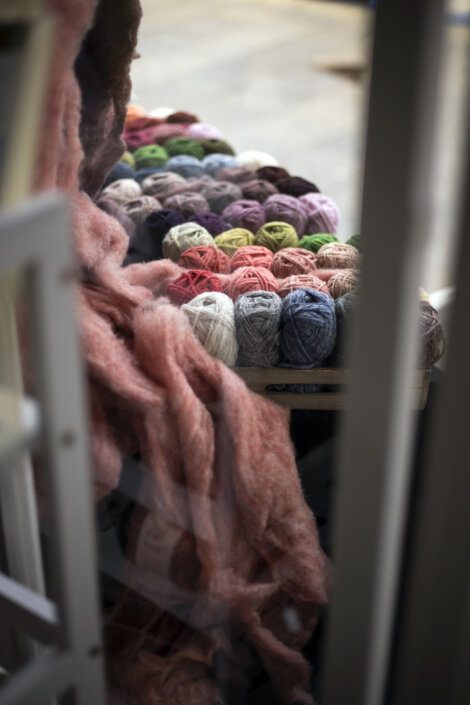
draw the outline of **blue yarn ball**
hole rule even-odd
[[[330,295],[322,293],[310,288],[300,288],[292,292],[284,298],[281,314],[281,365],[287,367],[312,368],[321,366],[331,353],[335,345],[336,333],[336,326],[335,303]]]
[[[165,171],[176,173],[185,178],[196,178],[202,176],[204,172],[202,162],[195,157],[188,155],[178,155],[170,158],[165,165]]]
[[[202,161],[203,168],[205,173],[215,178],[222,169],[227,168],[233,168],[238,166],[237,159],[227,154],[215,153],[206,156]]]
[[[107,176],[104,183],[104,187],[108,186],[112,182],[122,179],[135,179],[135,173],[133,169],[127,164],[120,162],[118,162],[112,169]]]
[[[133,176],[133,177],[138,183],[142,183],[145,178],[156,173],[160,173],[164,171],[163,168],[148,167],[137,170]]]

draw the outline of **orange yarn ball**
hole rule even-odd
[[[221,250],[213,246],[198,246],[192,247],[182,253],[178,261],[179,265],[187,269],[205,270],[217,273],[230,273],[230,258]]]
[[[327,294],[329,293],[327,284],[314,274],[301,274],[299,275],[292,275],[280,281],[279,284],[278,295],[282,298],[286,296],[294,290],[307,287]]]
[[[199,294],[207,292],[221,292],[222,286],[216,274],[209,271],[199,270],[193,269],[186,272],[181,275],[167,286],[167,294],[173,304],[180,305],[188,302]]]
[[[317,266],[327,268],[338,269],[349,268],[359,267],[360,257],[359,251],[354,246],[343,243],[330,243],[322,246],[317,253]]]
[[[264,267],[271,271],[274,256],[272,251],[265,247],[253,245],[240,247],[233,255],[231,259],[231,270],[232,272],[241,267],[251,266]]]
[[[269,270],[263,267],[246,266],[238,269],[230,275],[226,288],[226,292],[234,301],[243,294],[253,291],[270,291],[277,292],[278,288],[278,281]]]
[[[357,271],[353,269],[343,269],[328,280],[328,289],[331,295],[336,299],[356,289],[359,284],[359,275]]]
[[[287,247],[277,252],[274,256],[272,267],[273,274],[280,278],[290,277],[294,275],[307,274],[313,272],[316,268],[317,258],[315,254],[302,248],[292,247]]]

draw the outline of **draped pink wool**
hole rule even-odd
[[[250,653],[240,643],[253,647],[285,703],[313,703],[307,691],[310,670],[299,649],[311,635],[328,592],[328,563],[320,548],[315,521],[303,497],[289,437],[287,411],[250,392],[241,380],[222,363],[210,357],[196,340],[183,313],[162,296],[168,282],[182,270],[166,260],[122,268],[128,237],[119,222],[99,209],[78,186],[83,154],[79,133],[81,94],[72,68],[85,33],[94,20],[95,0],[48,0],[58,19],[57,40],[46,105],[36,180],[37,189],[60,188],[70,194],[73,235],[77,259],[87,281],[78,287],[78,313],[90,384],[92,446],[97,497],[117,486],[123,453],[141,454],[143,475],[139,510],[135,510],[124,574],[126,588],[109,620],[107,649],[110,657],[109,676],[118,701],[146,705],[208,705],[221,701],[210,671],[215,655],[224,657],[228,676],[241,684]],[[292,633],[282,618],[287,605],[298,611],[301,627]],[[116,120],[112,108],[101,119]]]

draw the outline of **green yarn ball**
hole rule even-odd
[[[205,153],[203,148],[199,141],[184,137],[176,137],[168,140],[164,143],[164,146],[170,156],[189,155],[201,160],[203,159]]]
[[[275,221],[264,224],[257,232],[255,240],[255,245],[266,246],[270,251],[276,252],[287,247],[297,247],[299,243],[297,233],[294,227],[287,223],[279,221]]]
[[[354,234],[347,240],[347,244],[349,244],[355,247],[361,252],[362,251],[361,246],[362,246],[361,239],[361,235],[359,234]]]
[[[308,235],[304,235],[300,240],[298,246],[302,248],[310,251],[316,253],[323,245],[338,242],[338,238],[330,233],[319,233],[321,234]]]
[[[135,170],[136,165],[134,157],[132,153],[128,151],[125,151],[120,160],[120,162],[124,163],[131,167],[131,168]]]
[[[134,157],[137,170],[147,168],[156,168],[164,166],[164,165],[168,159],[168,153],[164,148],[158,145],[149,145],[138,148],[134,153]]]
[[[223,252],[229,256],[233,255],[239,247],[254,245],[254,235],[249,231],[242,228],[234,228],[220,234],[215,237],[215,243]]]
[[[201,145],[204,151],[205,155],[213,154],[215,153],[219,154],[236,155],[233,149],[229,143],[223,140],[219,139],[205,139],[200,141],[200,145]]]

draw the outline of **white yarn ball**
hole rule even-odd
[[[136,198],[142,194],[142,190],[138,182],[133,179],[120,179],[111,183],[102,191],[101,195],[111,199],[117,203],[122,205],[135,198]]]
[[[237,163],[242,166],[252,169],[257,169],[266,166],[279,166],[278,160],[273,156],[265,152],[256,150],[247,150],[236,156]]]
[[[219,359],[229,366],[235,366],[238,354],[238,345],[236,335],[234,308],[233,302],[226,294],[218,292],[206,292],[199,295],[180,308],[186,313],[195,334],[210,355]]]
[[[191,247],[205,245],[211,245],[215,247],[215,240],[205,228],[195,223],[189,222],[172,227],[165,236],[162,242],[162,246],[164,257],[169,258],[176,263],[182,253]]]
[[[160,106],[150,111],[149,116],[160,118],[164,120],[172,114],[176,112],[174,108],[167,106]]]

